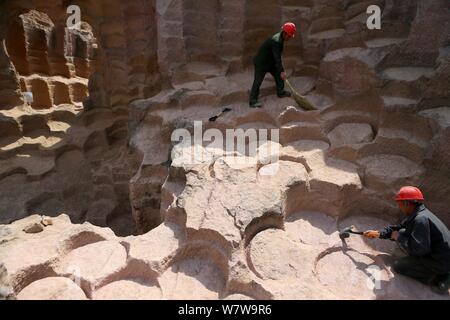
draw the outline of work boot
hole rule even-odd
[[[258,101],[254,102],[250,102],[249,106],[252,108],[260,108],[262,107],[262,103]]]
[[[283,91],[281,94],[277,94],[279,98],[290,97],[291,97],[291,93],[287,91]]]
[[[448,291],[450,288],[450,274],[448,274],[445,279],[441,279],[431,286],[431,290],[435,293],[441,295],[448,295]]]

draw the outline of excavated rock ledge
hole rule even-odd
[[[338,237],[338,226],[352,224],[361,229],[386,224],[382,219],[370,217],[350,217],[341,222],[321,212],[300,211],[274,224],[275,217],[265,216],[258,220],[256,229],[244,231],[244,238],[249,237],[246,244],[243,239],[233,247],[229,241],[212,229],[206,227],[196,231],[173,222],[167,222],[141,236],[117,237],[107,228],[99,228],[88,223],[73,225],[65,214],[52,219],[53,223],[40,232],[32,234],[22,231],[27,226],[41,221],[41,216],[31,216],[10,225],[0,225],[1,244],[0,258],[9,274],[10,289],[8,298],[16,294],[18,299],[63,299],[67,300],[102,299],[341,299],[450,299],[432,294],[428,288],[415,281],[392,273],[391,264],[394,258],[401,256],[402,252],[393,243],[380,240],[368,241],[359,237],[349,238],[345,244]],[[381,281],[375,285],[369,279],[374,276]],[[2,294],[6,292],[3,285]]]
[[[264,0],[195,2],[190,0],[76,1],[81,6],[83,21],[81,30],[67,30],[65,1],[4,1],[0,2],[0,224],[0,283],[0,298],[45,299],[440,299],[423,285],[391,272],[392,260],[402,255],[393,242],[352,237],[342,244],[337,231],[352,224],[359,229],[379,228],[400,218],[392,197],[401,185],[418,185],[426,194],[427,206],[450,226],[448,187],[450,183],[450,95],[449,15],[446,0],[375,0],[383,10],[383,29],[368,31],[364,22],[367,1],[280,1]],[[295,106],[295,100],[275,98],[273,79],[265,79],[261,89],[262,109],[248,109],[248,91],[253,79],[251,59],[263,39],[278,30],[281,22],[289,20],[299,23],[299,36],[285,47],[284,61],[289,81],[319,109],[308,113]],[[224,151],[225,146],[211,147],[204,141],[193,146],[170,139],[176,128],[193,134],[196,120],[204,127],[225,135],[227,129],[280,130],[266,144],[274,147],[268,155],[261,145],[256,155]],[[380,279],[379,286],[367,286],[374,271]],[[213,122],[207,121],[226,107],[232,109]],[[24,92],[32,91],[35,101],[26,104]],[[191,162],[192,153],[204,155],[201,161]],[[266,163],[267,157],[279,161]]]
[[[307,161],[309,172],[301,162],[281,160],[275,164],[258,166],[258,160],[233,153],[209,158],[196,164],[189,162],[193,147],[180,144],[172,150],[172,164],[169,176],[162,187],[165,201],[164,223],[140,236],[118,237],[109,229],[96,227],[88,223],[74,226],[64,214],[50,220],[36,215],[0,227],[0,257],[9,273],[12,287],[19,299],[272,299],[442,299],[420,283],[392,273],[391,266],[392,260],[403,255],[393,242],[352,237],[345,243],[339,239],[338,232],[343,226],[354,225],[357,229],[380,228],[391,221],[364,215],[340,217],[335,205],[361,188],[359,177],[355,172],[342,172],[325,166],[319,156],[324,150],[311,143],[305,152],[297,149],[297,157]],[[202,153],[218,152],[200,146]],[[331,203],[317,201],[326,196]],[[380,280],[371,286],[370,277]],[[339,175],[340,179],[330,179],[332,174]],[[285,149],[281,146],[278,151],[283,154]],[[315,203],[321,203],[321,212]],[[41,229],[31,228],[38,224]]]

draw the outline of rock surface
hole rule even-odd
[[[80,287],[76,285],[73,281],[67,278],[61,277],[49,277],[34,282],[25,288],[19,293],[18,298],[20,300],[84,300],[87,298]]]
[[[374,1],[383,8],[383,29],[368,32],[365,23],[366,2],[344,4],[335,0],[287,1],[254,0],[209,2],[201,5],[195,1],[120,1],[79,1],[83,20],[79,28],[67,29],[65,1],[3,1],[0,5],[0,65],[0,258],[9,279],[0,276],[0,295],[22,299],[441,299],[421,284],[393,273],[391,263],[403,254],[393,242],[352,237],[342,244],[337,232],[350,224],[361,230],[383,227],[401,217],[391,198],[402,184],[418,185],[424,191],[427,205],[449,226],[450,147],[449,138],[450,17],[444,0],[410,1]],[[319,109],[307,112],[295,106],[294,99],[275,97],[273,78],[267,77],[261,88],[262,109],[248,108],[248,90],[253,79],[252,58],[261,42],[287,20],[300,22],[299,35],[286,46],[283,59],[291,83]],[[213,122],[207,120],[227,107],[231,109]],[[241,129],[235,135],[227,140],[228,129]],[[236,149],[226,144],[235,140],[241,142]],[[246,140],[253,136],[259,137],[259,145]]]
[[[12,300],[16,298],[13,288],[10,285],[6,267],[1,262],[0,267],[0,300]]]
[[[2,225],[3,234],[0,257],[11,274],[11,282],[18,299],[232,299],[449,299],[432,293],[429,289],[414,281],[394,274],[391,269],[392,261],[404,255],[394,243],[384,240],[370,240],[355,236],[342,243],[338,235],[343,226],[353,225],[358,229],[379,228],[391,222],[382,218],[357,215],[341,218],[318,212],[297,210],[285,216],[284,208],[296,209],[292,205],[280,204],[279,214],[276,206],[268,207],[263,215],[256,215],[268,194],[261,193],[260,188],[252,187],[245,194],[250,201],[246,207],[226,201],[227,192],[221,192],[208,198],[205,205],[184,194],[169,206],[165,223],[142,236],[117,237],[108,229],[99,228],[89,224],[75,225],[64,215],[54,218],[53,223],[38,234],[25,233],[21,226],[42,218],[34,215],[9,226]],[[213,171],[227,178],[227,170],[231,170],[234,176],[215,183],[220,190],[234,186],[231,180],[256,179],[258,173],[248,166],[228,167],[222,163]],[[277,174],[264,181],[272,191],[290,187],[304,183],[305,173],[294,178],[280,167]],[[224,233],[223,226],[230,218],[235,232]],[[48,245],[44,250],[34,250],[32,256],[23,252],[37,245]],[[214,189],[204,176],[203,189]],[[192,220],[192,225],[178,223],[183,217]],[[187,180],[187,188],[195,188],[195,180]],[[219,214],[209,214],[207,209],[213,206]],[[287,166],[287,172],[292,172],[292,167]],[[277,200],[282,203],[290,198]]]

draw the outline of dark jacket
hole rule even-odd
[[[397,240],[399,244],[403,247],[408,254],[412,256],[428,256],[438,261],[450,271],[450,232],[446,226],[430,211],[424,205],[420,205],[414,213],[406,218],[398,225],[389,226],[381,231],[380,238],[386,239],[390,237],[393,230],[397,230],[400,234]]]
[[[262,70],[269,71],[274,70],[279,74],[284,71],[284,69],[281,58],[284,46],[284,40],[282,36],[282,32],[280,32],[269,38],[263,43],[253,61],[256,67]]]

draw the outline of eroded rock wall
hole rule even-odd
[[[111,227],[122,234],[147,231],[164,221],[163,184],[170,175],[170,132],[195,120],[205,120],[223,106],[234,106],[237,125],[280,128],[282,146],[308,140],[324,142],[326,165],[333,167],[333,159],[343,160],[355,165],[363,186],[361,191],[343,200],[341,209],[331,209],[342,215],[382,212],[396,217],[396,209],[390,199],[401,184],[415,184],[422,187],[430,200],[428,205],[448,223],[448,199],[445,195],[449,180],[447,155],[449,58],[448,5],[444,0],[422,1],[374,1],[383,9],[382,30],[368,30],[365,24],[368,1],[274,1],[209,1],[206,5],[196,1],[59,1],[6,1],[2,3],[0,36],[1,128],[1,222],[9,222],[35,212],[53,215],[65,211],[76,222],[87,220],[99,225]],[[262,40],[279,29],[280,23],[291,19],[300,27],[297,37],[286,46],[284,61],[292,81],[321,111],[313,116],[291,110],[274,114],[266,108],[256,114],[244,110],[252,78],[251,59]],[[64,10],[71,4],[80,5],[84,30],[68,30],[65,25],[68,14]],[[28,106],[21,92],[33,91],[34,101]],[[262,92],[263,96],[272,93],[271,82],[266,80]],[[218,124],[219,129],[235,125],[234,121]],[[281,107],[288,107],[293,101],[281,101]]]
[[[156,27],[153,1],[135,1],[131,3],[86,1],[4,1],[2,5],[2,88],[1,110],[2,114],[1,171],[2,204],[1,221],[8,222],[35,212],[45,212],[50,215],[66,211],[76,222],[88,220],[103,226],[109,225],[119,233],[129,234],[135,231],[129,198],[129,181],[136,172],[141,159],[139,155],[129,151],[127,146],[128,132],[128,102],[137,97],[150,96],[159,90],[160,84],[156,53]],[[67,28],[66,21],[69,16],[65,9],[71,4],[80,5],[82,22],[81,30]],[[31,104],[25,102],[22,92],[32,92],[34,100]]]

